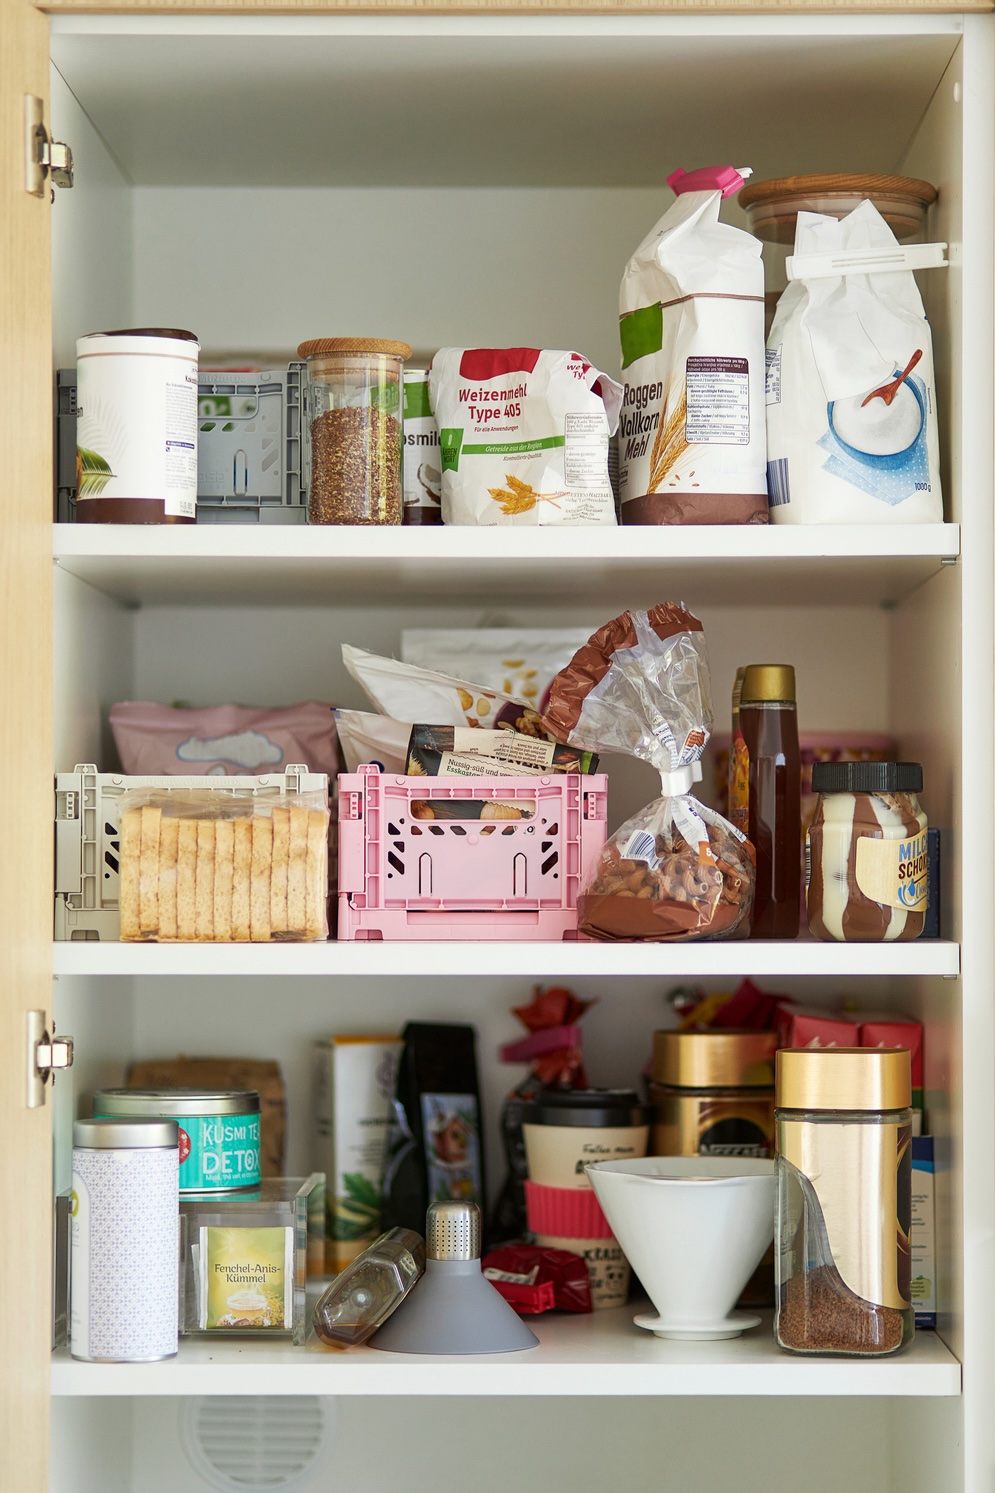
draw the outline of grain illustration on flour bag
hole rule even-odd
[[[458,525],[615,525],[616,515],[608,468],[609,441],[617,427],[623,389],[576,352],[528,348],[494,349],[443,348],[434,356],[429,377],[430,395],[440,433],[443,522]]]
[[[678,199],[635,251],[626,268],[620,288],[620,329],[624,393],[619,429],[619,475],[622,523],[634,525],[767,523],[766,454],[764,396],[764,277],[760,243],[751,234],[718,221],[722,198],[740,190],[749,171],[724,167],[674,173],[667,179]]]

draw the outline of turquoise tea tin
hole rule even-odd
[[[260,1181],[260,1099],[257,1092],[236,1090],[164,1089],[120,1089],[97,1090],[93,1103],[94,1117],[174,1119],[179,1127],[179,1194],[221,1194],[257,1186]]]

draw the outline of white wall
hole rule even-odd
[[[75,366],[75,340],[86,333],[131,325],[132,263],[131,203],[127,179],[58,70],[51,67],[51,131],[54,139],[70,143],[74,159],[75,187],[56,191],[52,212],[54,368]]]
[[[190,327],[200,337],[208,362],[212,353],[261,353],[277,362],[291,354],[299,341],[318,336],[361,335],[400,338],[429,356],[441,345],[536,346],[576,349],[610,374],[618,368],[617,289],[626,260],[669,203],[667,189],[332,189],[138,188],[134,194],[134,314],[140,324]]]

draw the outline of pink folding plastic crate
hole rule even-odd
[[[603,775],[555,774],[528,777],[432,778],[382,774],[376,766],[362,765],[357,773],[339,776],[339,939],[404,941],[559,940],[577,938],[577,902],[580,891],[594,871],[606,840],[607,778]]]

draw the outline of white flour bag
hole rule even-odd
[[[764,274],[759,241],[747,232],[718,221],[722,198],[741,189],[746,171],[723,167],[673,173],[667,180],[679,197],[630,258],[620,287],[620,332],[625,390],[619,429],[619,476],[623,525],[767,523],[764,408]]]
[[[798,213],[792,272],[809,278],[793,278],[778,303],[768,341],[767,362],[768,485],[773,522],[803,524],[942,522],[932,345],[920,295],[911,269],[871,272],[825,263],[826,256],[884,251],[901,257],[898,241],[873,204],[867,200],[842,220],[803,212]]]
[[[615,525],[616,516],[608,469],[609,438],[616,431],[623,389],[575,352],[526,348],[490,349],[443,348],[434,356],[429,377],[430,397],[440,432],[443,522],[458,525]]]

